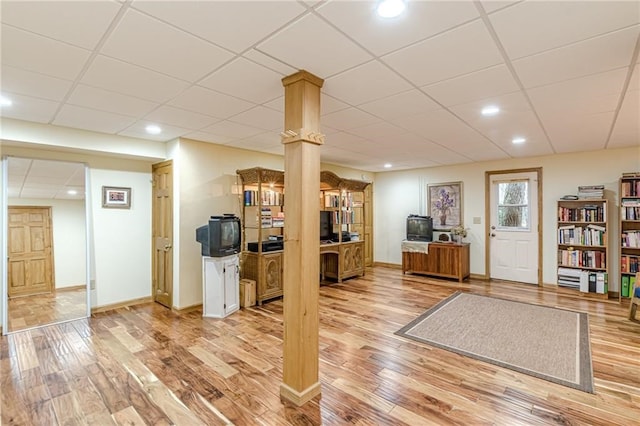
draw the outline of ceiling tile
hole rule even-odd
[[[284,90],[281,81],[283,76],[260,65],[254,63],[243,58],[238,58],[213,74],[199,82],[199,85],[249,101],[254,102],[259,104],[270,101],[282,95]]]
[[[19,94],[41,98],[58,101],[62,100],[66,95],[72,85],[71,81],[49,76],[12,67],[7,65],[2,65],[1,78],[2,91],[10,92]]]
[[[510,0],[512,1],[504,0],[480,0],[480,4],[481,3],[486,13],[491,13],[503,8],[508,7],[522,0]]]
[[[188,83],[173,78],[168,76],[107,57],[98,55],[86,72],[81,81],[86,84],[127,95],[162,103],[177,95],[188,87]]]
[[[136,65],[154,70],[186,81],[195,82],[216,68],[233,58],[233,54],[201,39],[151,18],[133,10],[128,10],[116,28],[101,49],[101,53]]]
[[[291,75],[298,71],[298,70],[271,57],[265,54],[254,49],[250,49],[241,56],[253,62],[254,62],[285,76]]]
[[[344,132],[340,132],[334,134],[326,140],[325,145],[332,147],[337,147],[356,153],[362,153],[369,152],[370,150],[375,148],[376,143],[365,138],[352,134]]]
[[[1,30],[2,64],[68,80],[75,80],[90,55],[89,51],[2,24]]]
[[[274,148],[282,145],[280,137],[278,133],[270,132],[267,132],[259,134],[243,139],[234,141],[231,143],[227,144],[227,146],[232,146],[236,148],[247,149],[261,151],[265,149]]]
[[[340,97],[343,101],[355,106],[363,103],[393,95],[410,89],[412,86],[384,65],[377,61],[372,61],[339,74],[326,80],[323,86],[323,91],[329,95],[336,97]]]
[[[214,124],[205,128],[201,129],[201,132],[238,139],[247,138],[264,132],[264,130],[240,124],[225,120]]]
[[[52,123],[55,125],[82,129],[104,133],[116,133],[125,128],[133,123],[134,118],[118,114],[79,107],[71,105],[64,105],[58,113]]]
[[[199,129],[211,125],[220,120],[220,119],[205,115],[170,106],[164,105],[146,115],[144,119],[148,121],[165,124],[186,129]]]
[[[135,0],[132,6],[148,13],[218,45],[232,50],[238,53],[252,46],[255,42],[268,36],[306,10],[302,5],[291,1],[282,2],[258,1],[202,1],[186,2],[140,1]]]
[[[232,138],[199,131],[195,132],[191,132],[184,135],[183,137],[199,141],[208,142],[218,144],[224,144],[232,141],[234,139]]]
[[[408,2],[406,11],[399,17],[395,19],[386,19],[378,17],[375,10],[377,1],[332,1],[318,8],[318,13],[328,19],[342,31],[376,55],[381,55],[424,39],[478,17],[478,12],[472,2],[460,1],[416,1]]]
[[[492,14],[489,18],[509,57],[515,59],[558,47],[640,23],[640,2],[634,1],[609,1],[526,1]],[[531,25],[532,22],[544,23],[540,25]]]
[[[499,65],[451,79],[445,80],[435,84],[421,87],[423,91],[445,106],[450,106],[479,100],[518,91],[519,87],[508,68],[504,65]]]
[[[11,99],[13,103],[10,107],[1,107],[1,113],[2,117],[11,118],[42,123],[46,123],[50,122],[59,106],[58,102],[40,99],[32,97],[9,93],[4,93],[4,95]]]
[[[68,104],[94,109],[135,117],[140,117],[147,113],[159,105],[156,103],[133,97],[81,84],[78,84],[74,90],[68,100]]]
[[[385,98],[366,103],[359,106],[359,108],[380,118],[386,120],[391,120],[399,117],[416,114],[432,110],[440,109],[440,106],[419,90],[410,90]]]
[[[295,69],[304,69],[321,78],[325,78],[370,60],[372,56],[325,22],[314,15],[307,15],[258,45],[257,49],[271,56],[278,58]]]
[[[262,129],[275,131],[276,130],[281,131],[284,127],[284,113],[277,111],[262,106],[258,106],[229,118],[229,121],[243,124]]]
[[[475,21],[406,48],[385,56],[382,59],[397,71],[419,87],[502,63],[502,58],[495,44],[481,21]]]
[[[212,116],[224,119],[249,109],[256,105],[255,104],[212,90],[197,86],[193,86],[188,89],[169,102],[169,104],[191,111],[205,113]]]
[[[530,88],[628,66],[640,31],[640,25],[629,29],[619,31],[564,47],[555,49],[514,61],[513,65],[525,88]]]
[[[322,116],[322,124],[340,130],[346,130],[364,126],[379,121],[379,119],[367,113],[354,108],[350,108],[341,110]]]
[[[615,125],[609,141],[608,148],[621,147],[636,146],[640,148],[640,90],[634,90],[626,93],[622,106],[617,117]],[[640,163],[640,152],[638,158]]]
[[[350,130],[347,132],[349,133],[375,142],[388,144],[390,142],[395,140],[401,134],[406,133],[406,130],[403,129],[387,122],[378,122],[373,124]],[[396,148],[395,144],[393,148]]]
[[[48,37],[91,50],[95,47],[115,17],[121,7],[118,3],[110,1],[2,1],[2,22]]]
[[[527,90],[534,107],[544,116],[551,115],[573,115],[588,114],[615,110],[617,108],[623,85],[627,76],[628,67],[560,82]]]
[[[604,149],[613,118],[613,112],[607,112],[603,113],[568,117],[556,121],[552,123],[544,123],[548,133],[556,152],[560,153],[584,151]]]
[[[342,101],[323,93],[321,95],[321,116],[349,108],[350,106]],[[283,102],[284,104],[284,97]]]

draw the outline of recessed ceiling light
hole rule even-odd
[[[526,139],[522,137],[515,137],[512,139],[512,143],[515,144],[520,144],[526,142]]]
[[[68,190],[67,193],[69,195],[77,195],[78,192],[76,190],[70,189],[72,190]]]
[[[392,166],[393,165],[389,163],[385,163],[387,164],[384,164],[384,168],[391,168]]]
[[[11,106],[12,104],[12,100],[4,96],[0,96],[0,106]]]
[[[500,108],[494,105],[484,107],[481,111],[481,114],[485,116],[492,116],[497,114],[500,112]]]
[[[159,134],[163,131],[162,130],[159,126],[155,125],[149,125],[145,127],[146,132],[150,134],[155,135]]]
[[[376,10],[379,17],[385,18],[393,18],[398,16],[404,11],[406,6],[405,1],[401,0],[383,0],[378,3]]]

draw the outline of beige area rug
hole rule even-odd
[[[395,334],[457,353],[580,390],[593,393],[593,377],[589,336],[588,315],[584,313],[465,293],[458,292],[443,300],[397,332]]]

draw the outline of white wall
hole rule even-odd
[[[151,168],[149,165],[147,172],[99,169],[90,168],[91,208],[91,226],[93,237],[95,264],[95,290],[92,290],[92,307],[105,306],[144,297],[150,297],[152,293],[151,270],[152,249],[151,242],[151,204],[152,199]],[[102,208],[102,186],[131,187],[131,209]]]
[[[485,172],[523,168],[542,167],[542,197],[543,207],[541,221],[543,228],[543,283],[556,284],[557,253],[556,249],[557,211],[557,199],[566,194],[576,194],[578,185],[605,184],[606,195],[610,202],[609,220],[610,256],[610,289],[616,292],[618,281],[618,193],[618,179],[623,172],[640,170],[640,147],[622,149],[589,152],[487,162],[483,163],[393,172],[377,173],[375,177],[374,234],[374,261],[379,262],[397,264],[401,263],[400,243],[405,236],[405,219],[408,214],[427,211],[422,203],[426,203],[426,184],[455,181],[463,181],[463,219],[465,227],[470,228],[466,241],[471,242],[471,274],[485,275]],[[473,217],[481,217],[481,224],[473,224]]]
[[[54,262],[54,280],[56,289],[82,285],[86,285],[86,231],[85,204],[84,200],[28,199],[9,199],[9,205],[51,207],[52,217],[53,248]]]

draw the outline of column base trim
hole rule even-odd
[[[316,383],[310,386],[306,389],[300,392],[297,391],[292,388],[284,383],[281,384],[280,389],[280,395],[281,399],[285,399],[290,402],[291,402],[297,406],[301,406],[310,400],[319,395],[321,395],[321,387],[320,382],[316,382]]]

